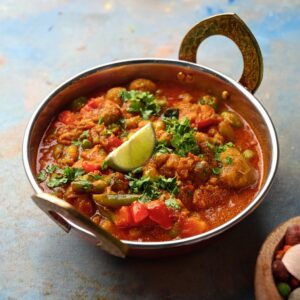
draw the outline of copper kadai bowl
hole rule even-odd
[[[207,19],[194,26],[185,36],[180,47],[179,60],[148,58],[124,60],[98,66],[81,73],[68,80],[53,91],[39,106],[34,113],[26,129],[23,145],[23,158],[26,174],[36,194],[32,196],[33,201],[53,220],[63,229],[67,232],[72,231],[77,232],[83,237],[111,254],[122,257],[127,255],[142,256],[157,256],[184,252],[220,234],[238,223],[253,211],[262,201],[269,189],[275,174],[278,162],[278,143],[275,130],[271,120],[263,106],[253,95],[261,82],[263,70],[262,56],[258,45],[253,35],[241,19],[236,14],[222,14]],[[66,202],[48,194],[43,193],[36,179],[36,161],[39,144],[46,129],[52,119],[70,102],[75,98],[84,94],[88,94],[96,89],[107,88],[123,85],[136,78],[147,78],[155,81],[164,80],[172,81],[179,85],[193,87],[220,96],[225,89],[230,95],[229,103],[231,107],[240,113],[253,129],[262,148],[263,160],[262,184],[257,194],[251,203],[242,211],[232,219],[218,227],[204,233],[184,239],[161,242],[154,242],[120,241],[85,217]],[[196,56],[197,50],[202,41],[211,35],[223,35],[233,40],[239,48],[242,54],[244,62],[244,68],[242,76],[238,82],[212,69],[196,64]]]

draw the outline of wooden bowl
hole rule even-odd
[[[283,241],[287,227],[296,224],[300,224],[300,216],[290,219],[277,227],[267,238],[261,248],[258,256],[256,264],[255,279],[255,296],[256,300],[281,300],[283,299],[280,295],[276,287],[272,272],[272,263],[274,256],[275,251],[283,245]]]

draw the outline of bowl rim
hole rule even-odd
[[[29,140],[32,128],[40,113],[52,98],[75,81],[82,78],[99,71],[121,66],[139,64],[161,64],[179,66],[210,74],[220,79],[234,87],[247,98],[260,114],[267,125],[268,131],[270,135],[272,148],[272,154],[269,171],[266,177],[265,183],[261,187],[259,191],[247,207],[234,217],[221,225],[206,232],[193,236],[177,240],[154,242],[142,242],[138,241],[120,240],[125,244],[131,248],[140,249],[159,249],[169,247],[176,247],[194,244],[208,239],[218,235],[232,227],[236,224],[241,221],[258,207],[263,200],[270,188],[277,170],[279,161],[279,147],[277,134],[273,123],[267,111],[259,100],[243,86],[235,80],[224,74],[211,68],[198,64],[175,59],[155,58],[136,58],[120,60],[98,65],[80,72],[66,80],[47,95],[36,108],[29,121],[26,128],[23,139],[22,154],[23,164],[27,178],[35,192],[42,192],[42,190],[38,185],[31,171],[29,160]]]

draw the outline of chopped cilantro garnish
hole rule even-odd
[[[224,161],[226,161],[224,162],[228,165],[232,164],[233,160],[232,157],[228,156],[227,156]]]
[[[73,141],[72,144],[76,145],[77,146],[82,146],[83,139],[84,140],[85,140],[89,138],[89,130],[86,130],[82,132],[78,139],[78,140]]]
[[[155,153],[171,153],[173,150],[172,149],[168,147],[167,142],[168,141],[163,140],[162,141],[158,141],[155,147],[154,152]]]
[[[221,170],[221,168],[217,167],[212,169],[213,174],[218,175],[220,174]]]
[[[98,121],[98,125],[100,125],[104,123],[104,121],[103,117],[100,117]]]
[[[175,195],[179,192],[177,183],[175,178],[165,178],[164,176],[160,176],[156,181],[151,180],[150,177],[135,178],[130,175],[126,175],[126,179],[129,180],[129,184],[130,192],[136,194],[143,194],[139,200],[139,201],[143,202],[147,202],[157,198],[161,195],[161,190],[168,191],[170,194]]]
[[[47,178],[47,173],[44,168],[43,170],[41,170],[37,176],[37,179],[41,182],[45,181]]]
[[[166,199],[165,204],[166,206],[175,210],[180,210],[181,208],[181,207],[176,199],[172,198],[171,198],[167,200]]]
[[[48,174],[51,174],[58,169],[58,166],[53,164],[52,165],[48,165],[45,169]]]
[[[103,171],[107,169],[108,167],[107,161],[105,160],[104,160],[101,165],[101,170],[103,170]]]
[[[195,131],[190,125],[189,119],[187,117],[181,124],[178,119],[174,118],[163,118],[165,123],[167,132],[171,133],[172,135],[171,145],[175,148],[174,152],[181,156],[186,156],[188,153],[199,154],[200,150],[195,138],[194,133]]]
[[[148,119],[152,115],[157,115],[160,113],[161,109],[161,105],[157,100],[154,95],[148,92],[145,92],[136,90],[133,90],[129,91],[122,91],[121,94],[122,99],[126,102],[129,102],[128,112],[135,113],[139,113],[142,117],[144,119]]]
[[[90,131],[87,130],[83,131],[79,138],[82,139],[87,139],[89,136],[89,132]]]
[[[54,172],[47,183],[47,186],[51,188],[59,187],[60,186],[64,185],[73,181],[78,177],[84,175],[85,173],[83,169],[79,168],[78,168],[67,167],[63,169],[57,168],[55,174]]]
[[[89,177],[91,177],[95,180],[98,180],[102,178],[104,176],[98,175],[100,174],[95,174],[91,173],[90,175],[89,173]]]
[[[49,165],[45,168],[41,170],[37,176],[37,179],[41,182],[45,181],[47,179],[48,175],[48,174],[52,174],[54,172],[59,168],[57,167],[59,166],[53,164]]]

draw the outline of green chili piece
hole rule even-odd
[[[99,204],[106,207],[115,208],[126,205],[129,205],[135,201],[137,201],[141,196],[142,195],[130,194],[93,194],[93,199],[97,205],[98,204]]]

